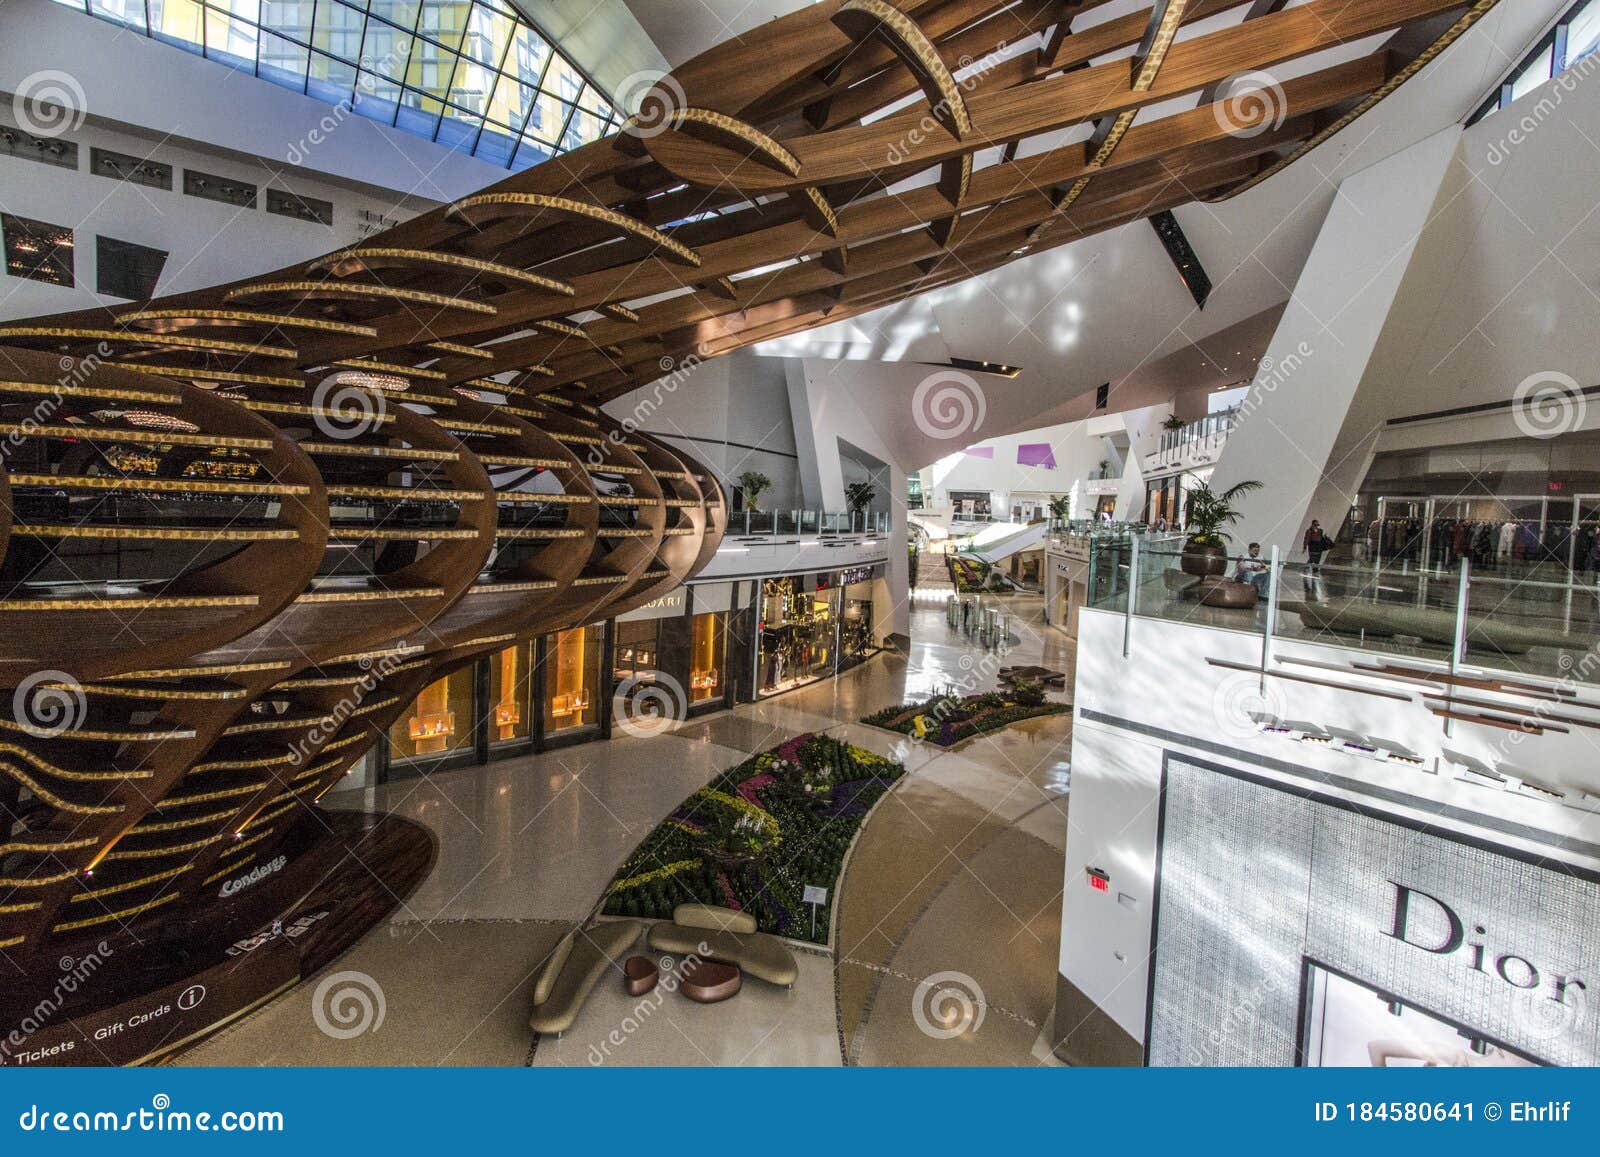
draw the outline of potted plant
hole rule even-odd
[[[743,494],[746,508],[753,512],[760,512],[759,502],[760,496],[772,487],[772,481],[766,474],[751,469],[741,474],[737,480]]]
[[[1049,499],[1049,510],[1052,519],[1059,523],[1065,523],[1070,520],[1071,508],[1071,501],[1069,496],[1061,495]]]
[[[1162,423],[1163,428],[1170,431],[1175,431],[1183,428],[1185,422],[1175,414],[1170,414]]]
[[[1188,533],[1181,564],[1182,572],[1201,578],[1225,575],[1228,567],[1226,528],[1232,526],[1241,515],[1233,504],[1242,496],[1263,488],[1262,482],[1250,480],[1241,482],[1220,493],[1213,491],[1208,481],[1188,491],[1185,507],[1186,529]]]
[[[859,481],[848,484],[845,488],[847,506],[850,513],[858,513],[866,509],[872,502],[876,494],[876,489],[870,482]]]

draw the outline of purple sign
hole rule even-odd
[[[1052,447],[1048,442],[1040,444],[1021,444],[1018,448],[1018,464],[1022,466],[1037,467],[1054,470],[1057,466]]]

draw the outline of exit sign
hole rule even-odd
[[[1086,878],[1090,887],[1097,891],[1104,892],[1109,892],[1109,875],[1104,870],[1094,867],[1086,867]]]

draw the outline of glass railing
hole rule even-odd
[[[887,535],[891,527],[891,515],[887,512],[862,511],[838,513],[813,510],[767,511],[744,510],[730,513],[727,534],[734,537],[776,537],[802,535],[815,535],[831,537],[852,536],[869,537]]]
[[[1261,635],[1264,660],[1276,639],[1326,644],[1450,667],[1512,673],[1600,685],[1600,574],[1576,571],[1561,581],[1507,578],[1473,573],[1469,562],[1453,573],[1367,565],[1275,563],[1268,557],[1223,556],[1203,562],[1184,553],[1182,535],[1142,535],[1124,541],[1102,540],[1093,543],[1088,606],[1137,618],[1160,619]]]
[[[1234,427],[1238,410],[1228,410],[1199,420],[1170,431],[1161,437],[1154,452],[1157,456],[1171,454],[1196,446],[1225,440]]]

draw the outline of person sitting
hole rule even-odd
[[[1270,571],[1268,563],[1261,559],[1261,545],[1257,542],[1251,542],[1248,547],[1248,557],[1239,560],[1233,581],[1253,585],[1263,597],[1267,592],[1270,581]]]

